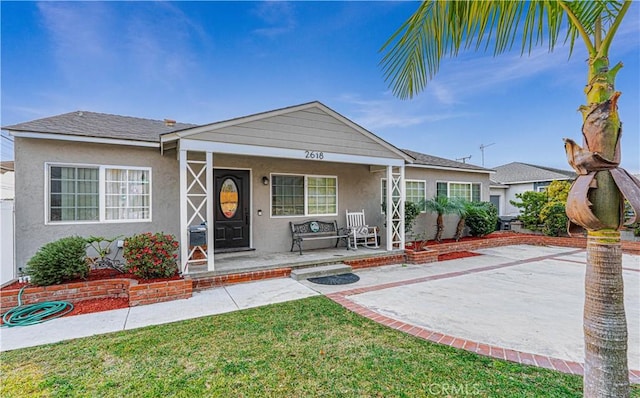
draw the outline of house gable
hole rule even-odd
[[[161,136],[164,147],[169,148],[172,142],[178,139],[185,140],[204,141],[235,145],[243,145],[290,150],[325,152],[340,154],[409,160],[408,156],[393,146],[318,102],[314,102],[297,106],[193,128]]]

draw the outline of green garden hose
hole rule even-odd
[[[43,322],[60,317],[72,311],[74,307],[70,302],[62,301],[50,301],[26,305],[22,305],[22,301],[21,297],[26,286],[20,289],[18,296],[18,306],[6,312],[2,317],[3,327],[26,326]]]

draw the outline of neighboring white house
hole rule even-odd
[[[0,164],[0,285],[15,278],[14,255],[14,236],[13,232],[14,228],[14,188],[15,184],[14,161],[2,161]]]
[[[495,172],[491,178],[492,183],[490,187],[490,199],[498,208],[500,216],[516,216],[520,214],[520,210],[509,202],[512,200],[517,200],[516,195],[527,191],[533,191],[540,192],[545,191],[551,182],[557,180],[570,181],[576,178],[576,174],[572,171],[564,170],[518,162],[514,162],[500,166],[494,168]]]
[[[14,165],[14,161],[0,161],[0,200],[13,200],[15,192],[15,180]]]

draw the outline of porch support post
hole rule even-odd
[[[400,191],[399,212],[400,215],[399,220],[398,230],[399,234],[399,249],[404,250],[405,246],[405,205],[406,195],[405,172],[405,166],[403,165],[399,167],[399,187]]]
[[[388,164],[387,169],[387,187],[386,196],[388,199],[386,205],[387,225],[386,234],[386,244],[388,252],[395,248],[404,249],[405,238],[404,229],[404,204],[406,195],[404,178],[405,170],[404,165],[395,167],[398,169],[394,172],[394,166]]]
[[[392,195],[393,177],[392,166],[388,165],[386,169],[386,178],[387,182],[386,187],[386,240],[386,250],[390,252],[393,248],[393,231],[394,227],[393,222],[393,199]]]
[[[214,230],[215,225],[214,222],[214,191],[215,193],[213,166],[213,152],[206,152],[206,211],[207,213],[205,217],[207,225],[207,267],[208,271],[214,271],[214,253],[215,249]]]
[[[180,192],[179,196],[180,208],[180,273],[187,273],[188,255],[189,245],[188,238],[187,193],[187,150],[179,150],[179,180]]]

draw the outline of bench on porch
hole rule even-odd
[[[298,247],[300,254],[302,254],[302,247],[303,241],[330,239],[336,239],[335,247],[337,247],[341,239],[345,240],[345,244],[349,235],[342,229],[338,227],[336,221],[329,222],[313,220],[300,223],[289,222],[290,225],[292,238],[291,252],[294,250],[294,245]],[[350,247],[347,243],[347,249]]]

